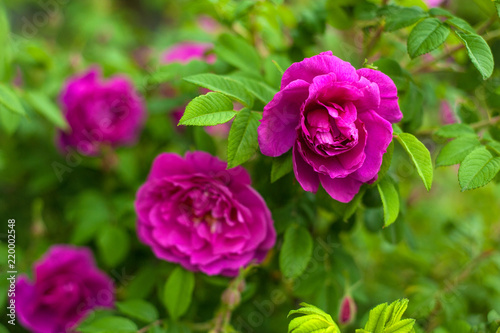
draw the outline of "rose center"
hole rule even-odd
[[[357,143],[357,130],[355,126],[346,122],[342,117],[343,110],[335,109],[338,116],[333,118],[327,109],[321,108],[323,109],[316,109],[307,113],[306,118],[306,132],[305,134],[307,142],[311,149],[324,156],[332,156],[351,149]]]

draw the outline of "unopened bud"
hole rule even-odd
[[[230,289],[225,290],[223,294],[222,295],[222,302],[226,304],[227,304],[230,309],[234,309],[241,301],[241,295],[239,291],[232,288],[228,288]]]
[[[347,295],[342,299],[339,316],[339,322],[341,325],[345,325],[350,323],[355,319],[357,308],[355,303],[351,296]]]

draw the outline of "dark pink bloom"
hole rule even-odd
[[[215,54],[208,52],[213,49],[213,45],[211,43],[193,42],[182,42],[172,46],[168,49],[165,52],[162,56],[162,61],[165,63],[179,62],[183,64],[186,64],[193,60],[197,60],[204,61],[211,64],[215,62],[216,59]]]
[[[18,277],[16,288],[15,302],[19,321],[25,327],[36,333],[60,333],[69,332],[94,308],[112,308],[114,304],[114,287],[111,279],[96,267],[91,251],[86,248],[79,248],[68,245],[53,245],[42,259],[34,264],[34,279],[32,283],[25,274]]]
[[[110,145],[114,147],[122,145],[131,144],[136,141],[144,122],[145,112],[143,101],[136,92],[132,84],[127,78],[118,76],[112,78],[107,81],[102,81],[100,77],[100,71],[94,68],[80,76],[75,77],[69,80],[62,93],[60,99],[64,114],[71,129],[70,133],[59,131],[58,142],[61,148],[65,150],[69,147],[76,148],[81,154],[90,155],[98,155],[101,145]]]
[[[297,179],[305,191],[316,192],[320,183],[333,198],[342,202],[349,202],[358,192],[362,184],[374,182],[381,167],[383,155],[391,141],[393,132],[391,124],[401,120],[402,114],[398,105],[397,88],[391,79],[381,72],[372,69],[364,68],[357,70],[350,64],[334,56],[329,51],[293,64],[284,73],[281,84],[281,89],[265,107],[262,120],[258,130],[260,148],[263,154],[270,156],[280,156],[293,147],[293,157],[294,171]]]
[[[357,310],[356,304],[355,303],[351,296],[347,295],[342,299],[341,303],[339,315],[339,322],[341,325],[345,325],[351,323],[355,318]]]
[[[164,153],[158,156],[153,163],[147,182],[137,192],[135,206],[138,217],[138,235],[140,240],[151,247],[158,258],[177,263],[190,270],[203,272],[209,275],[219,274],[233,277],[238,274],[239,269],[253,262],[261,262],[275,242],[276,236],[270,212],[261,196],[250,186],[251,182],[249,174],[242,166],[227,170],[227,163],[204,152],[190,152],[184,157],[170,153]]]

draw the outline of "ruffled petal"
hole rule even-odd
[[[305,100],[307,100],[309,83],[302,80],[296,80],[275,95],[273,99],[264,108],[263,117],[258,128],[258,140],[261,151],[264,155],[275,157],[281,155],[290,149],[295,141],[297,136],[295,129],[299,124],[300,119],[301,107]]]
[[[392,140],[392,135],[393,131],[390,123],[375,112],[366,112],[360,115],[360,120],[364,123],[367,134],[367,139],[365,151],[366,157],[365,161],[361,167],[357,171],[352,174],[352,177],[363,182],[368,182],[372,181],[379,171],[382,163],[383,155],[386,152],[387,148]]]
[[[344,61],[333,55],[332,51],[328,51],[292,64],[284,73],[281,83],[281,87],[282,89],[287,86],[292,82],[299,79],[303,80],[309,83],[312,83],[314,78],[318,76],[331,73],[335,74],[337,81],[346,81],[351,82],[359,80],[354,67],[349,63]]]
[[[391,123],[399,122],[403,116],[398,104],[398,98],[396,86],[390,77],[379,71],[367,68],[362,68],[357,71],[358,75],[367,79],[372,82],[377,84],[379,88],[381,101],[379,109],[376,110],[378,114]]]

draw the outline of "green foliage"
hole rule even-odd
[[[478,70],[481,74],[485,80],[491,76],[493,72],[494,66],[494,61],[492,52],[489,46],[486,42],[481,36],[471,33],[464,33],[456,30],[456,34],[464,44],[466,46],[469,57],[474,65]]]
[[[311,258],[313,247],[313,240],[308,230],[302,226],[292,225],[287,228],[284,236],[284,240],[279,259],[280,267],[285,277],[290,278],[297,278],[304,272]]]
[[[33,91],[26,94],[26,99],[35,110],[43,116],[45,117],[57,127],[64,130],[70,130],[67,123],[61,112],[55,103],[53,102],[42,93]]]
[[[114,267],[121,263],[126,257],[128,253],[130,245],[129,244],[129,237],[125,230],[121,228],[114,226],[108,226],[101,229],[98,235],[97,239],[97,243],[98,249],[103,260],[106,265],[110,267]]]
[[[293,158],[292,153],[290,150],[289,152],[282,155],[278,157],[273,159],[271,171],[271,183],[273,183],[293,170]]]
[[[495,157],[484,147],[478,147],[468,154],[460,165],[459,172],[459,181],[462,191],[469,190],[484,186],[490,182],[500,170],[500,157]]]
[[[150,323],[156,321],[159,317],[158,311],[153,305],[146,301],[138,299],[132,299],[122,302],[117,302],[116,305],[117,309],[122,313],[131,317],[137,319],[146,323]]]
[[[397,139],[409,155],[415,166],[419,175],[424,183],[425,186],[428,191],[430,190],[433,178],[433,168],[430,154],[427,148],[416,137],[411,134],[407,133],[401,133],[396,136]]]
[[[476,135],[473,129],[469,126],[465,124],[461,124],[457,123],[458,124],[454,124],[446,125],[437,130],[435,134],[436,135],[443,138],[447,138],[468,137],[476,137]]]
[[[398,30],[412,25],[416,23],[422,19],[427,17],[429,15],[419,7],[397,7],[389,9],[386,15],[386,19],[385,30],[390,32]]]
[[[237,113],[233,109],[233,104],[231,100],[223,94],[214,92],[210,92],[205,95],[200,96],[192,100],[188,105],[179,123],[181,125],[211,126],[227,122],[233,118]]]
[[[386,227],[395,222],[399,214],[399,205],[400,205],[398,192],[395,186],[393,180],[389,176],[385,176],[381,181],[377,183],[377,187],[383,204],[384,212],[384,225]]]
[[[128,319],[121,317],[111,316],[107,316],[96,320],[87,325],[81,326],[79,327],[79,331],[83,333],[128,333],[137,332],[138,328],[136,324],[132,321]]]
[[[450,142],[445,146],[442,149],[437,157],[436,162],[436,166],[447,166],[461,163],[468,154],[473,150],[480,145],[480,141],[477,138],[465,136],[464,137],[460,137]]]
[[[335,322],[333,321],[332,317],[320,309],[312,305],[305,303],[301,303],[302,308],[300,308],[297,310],[291,310],[288,315],[289,316],[295,314],[301,314],[305,316],[303,316],[292,319],[289,325],[288,330],[289,333],[310,333],[314,332],[321,333],[340,333],[339,329]]]
[[[253,105],[253,98],[248,92],[243,84],[233,79],[209,73],[210,74],[200,74],[186,77],[184,80],[197,85],[208,89],[217,92],[219,92],[244,104],[245,106],[250,107]]]
[[[411,58],[414,58],[434,50],[444,43],[450,32],[449,27],[436,18],[426,18],[415,26],[408,38],[408,52]]]
[[[228,144],[228,168],[233,168],[245,162],[254,155],[258,147],[257,127],[259,126],[262,115],[261,113],[255,112],[248,109],[244,109],[239,112],[231,126],[231,129],[229,133]]]
[[[260,58],[255,49],[244,40],[231,34],[221,34],[215,44],[215,52],[218,57],[237,68],[250,73],[253,73],[260,68]]]
[[[170,275],[165,285],[163,295],[163,300],[169,313],[171,318],[175,321],[179,319],[188,309],[191,302],[193,292],[195,284],[194,274],[179,267],[177,267]]]

